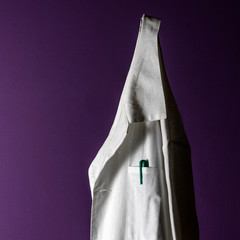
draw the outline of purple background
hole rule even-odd
[[[80,0],[50,1],[0,1],[0,240],[89,240],[91,198],[88,177],[88,167],[107,136],[114,118],[122,90],[132,58],[136,42],[140,20],[143,13],[162,19],[159,34],[165,65],[171,87],[179,107],[192,150],[192,159],[195,193],[201,240],[233,240],[240,239],[239,223],[240,219],[240,179],[239,175],[240,169],[238,124],[240,120],[237,114],[239,107],[239,50],[239,28],[240,8],[239,1],[131,1],[84,1]]]

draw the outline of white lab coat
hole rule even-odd
[[[160,25],[159,19],[143,14],[140,24],[135,50],[114,121],[108,136],[90,165],[88,170],[92,201],[91,212],[91,225],[90,240],[198,240],[198,222],[196,213],[189,144],[183,127],[179,113],[170,89],[164,67],[158,34]],[[147,159],[150,167],[142,167],[143,184],[140,184],[139,163],[143,159]]]

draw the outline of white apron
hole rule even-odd
[[[190,149],[176,104],[172,95],[163,64],[161,49],[158,35],[160,24],[159,19],[143,14],[140,24],[137,40],[133,57],[120,100],[116,116],[108,136],[92,162],[88,170],[92,201],[91,212],[91,225],[90,240],[198,240],[198,222],[195,207],[195,203],[190,153]]]

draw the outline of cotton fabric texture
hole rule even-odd
[[[149,15],[143,14],[140,20],[140,25],[136,44],[133,56],[114,121],[108,136],[89,167],[88,172],[92,200],[91,213],[91,223],[90,240],[199,240],[199,235],[198,221],[196,212],[192,172],[190,147],[184,129],[178,109],[170,88],[164,67],[158,34],[161,20]],[[139,162],[143,159],[149,160],[149,167],[142,167],[143,185],[139,180]]]

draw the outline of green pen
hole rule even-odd
[[[140,184],[143,184],[142,177],[142,167],[149,167],[149,163],[148,160],[140,160],[139,164],[140,174]]]

